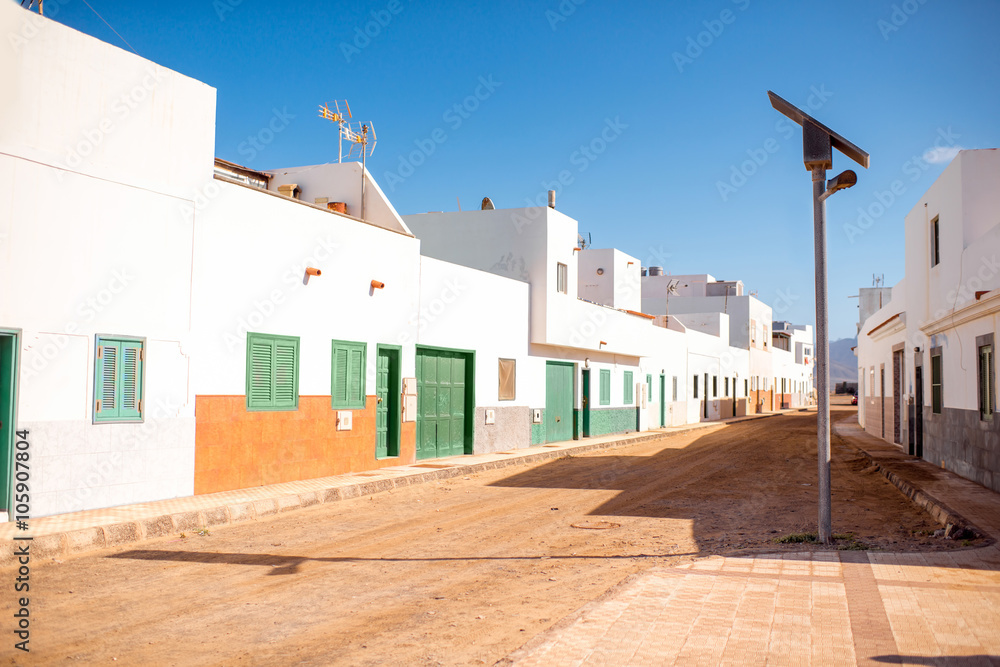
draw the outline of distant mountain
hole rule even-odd
[[[857,340],[856,338],[845,338],[835,341],[831,341],[829,345],[830,363],[830,380],[832,384],[845,381],[852,382],[858,382],[857,359],[851,348],[857,345]]]

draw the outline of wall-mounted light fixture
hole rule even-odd
[[[604,273],[604,269],[602,268],[598,268],[596,271],[597,275],[603,275]]]
[[[383,282],[375,280],[371,280],[371,285],[372,289],[382,289],[386,286]]]
[[[585,358],[584,364],[584,368],[587,369],[589,369],[589,358]]]

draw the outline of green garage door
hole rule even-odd
[[[417,348],[416,369],[418,389],[417,446],[417,459],[452,456],[472,453],[472,391],[474,374],[472,353],[437,349]]]
[[[544,420],[545,424],[545,439],[549,442],[572,440],[573,433],[573,363],[555,362],[546,362],[546,400]]]

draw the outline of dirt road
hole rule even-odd
[[[802,545],[773,545],[773,538],[816,529],[815,412],[722,426],[622,448],[416,486],[277,516],[268,521],[214,530],[210,535],[179,536],[49,564],[33,564],[31,586],[32,654],[12,654],[12,641],[3,641],[0,652],[12,665],[48,663],[194,665],[248,664],[443,665],[491,664],[636,571],[696,557],[745,550],[802,550]],[[929,536],[936,526],[835,436],[832,473],[834,530],[870,546],[894,550],[954,548],[957,544]],[[11,619],[12,596],[4,595],[0,617]],[[854,410],[835,406],[834,420]]]

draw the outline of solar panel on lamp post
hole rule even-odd
[[[857,175],[849,169],[827,182],[826,173],[832,166],[832,148],[837,149],[866,169],[869,165],[869,154],[776,94],[768,90],[768,96],[773,107],[803,128],[803,161],[806,169],[811,172],[813,185],[816,319],[816,345],[814,354],[818,397],[817,426],[819,513],[819,540],[826,545],[832,541],[831,512],[830,459],[829,348],[827,288],[826,221],[825,200],[835,192],[851,187],[857,183]]]

